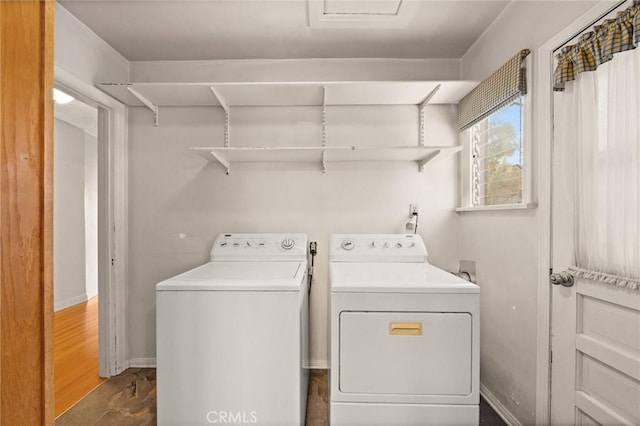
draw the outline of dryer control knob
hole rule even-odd
[[[295,241],[293,239],[287,238],[282,241],[281,245],[283,249],[288,250],[292,249],[295,245]]]
[[[354,242],[351,240],[343,240],[341,244],[341,247],[345,250],[352,250],[355,246]]]

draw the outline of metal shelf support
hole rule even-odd
[[[210,85],[210,89],[217,100],[219,102],[225,113],[224,134],[224,147],[230,147],[230,105],[224,98],[216,89],[216,88]],[[210,153],[226,168],[226,174],[229,175],[230,173],[230,161],[218,157],[214,152]]]
[[[229,175],[230,171],[230,162],[225,158],[221,155],[215,152],[216,151],[211,151],[210,154],[226,169],[226,175]]]
[[[210,89],[222,108],[225,112],[225,123],[224,146],[229,148],[230,144],[230,106],[228,102],[224,98],[216,89],[216,88],[210,85]]]
[[[322,116],[321,125],[321,139],[322,147],[326,147],[326,101],[327,87],[323,85],[322,113],[321,111]],[[326,150],[322,150],[322,162],[321,166],[322,170],[322,173],[326,173]]]
[[[159,107],[151,102],[147,99],[141,94],[132,88],[127,85],[126,89],[141,102],[148,108],[152,111],[153,115],[153,123],[156,128],[159,124]]]
[[[230,107],[228,103],[216,89],[215,87],[211,86],[210,85],[210,89],[226,113],[230,112],[229,111],[229,107]]]
[[[430,153],[424,158],[423,159],[418,161],[418,164],[419,172],[424,172],[424,168],[427,163],[432,160],[441,153],[441,150],[437,150],[431,153]]]
[[[419,105],[419,146],[425,146],[425,111],[426,107],[431,100],[439,90],[442,84],[438,84],[424,99]],[[422,166],[420,170],[422,172]]]

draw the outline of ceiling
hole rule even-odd
[[[130,61],[159,60],[332,58],[460,58],[511,1],[496,0],[485,1],[384,0],[323,0],[236,0],[232,1],[152,0],[137,1],[61,0],[62,5]]]

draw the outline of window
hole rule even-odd
[[[531,188],[530,151],[529,140],[531,117],[527,92],[527,82],[530,78],[529,49],[522,49],[459,101],[457,126],[461,136],[461,144],[464,148],[462,167],[462,205],[456,211],[512,209],[527,209],[534,206],[531,202]]]
[[[488,206],[523,203],[524,178],[523,147],[523,96],[513,102],[493,113],[469,128],[468,133],[471,162],[469,176],[470,180],[469,185],[471,206]]]

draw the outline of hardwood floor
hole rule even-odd
[[[61,310],[54,314],[54,369],[55,415],[57,417],[64,412],[106,380],[98,376],[98,296],[89,300]]]

